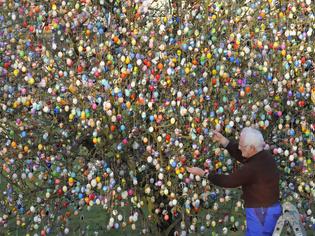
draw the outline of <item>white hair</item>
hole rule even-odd
[[[240,135],[244,136],[243,137],[244,145],[253,145],[256,149],[258,152],[264,149],[265,144],[264,139],[262,134],[259,130],[249,127],[247,127],[242,130]]]

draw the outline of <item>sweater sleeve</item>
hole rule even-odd
[[[237,160],[242,163],[244,163],[245,159],[242,155],[241,151],[238,148],[238,143],[234,141],[230,141],[226,147],[226,148],[231,156]]]
[[[254,172],[252,168],[251,169],[249,165],[244,165],[233,173],[229,175],[217,174],[212,174],[208,176],[209,180],[214,184],[221,187],[232,188],[238,187],[244,185],[250,184],[253,179]]]

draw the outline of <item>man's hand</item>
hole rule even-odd
[[[217,142],[218,142],[224,147],[226,147],[228,144],[229,142],[230,141],[219,132],[214,130],[212,131],[213,133],[212,139]]]
[[[206,172],[200,168],[198,167],[193,167],[189,168],[191,167],[186,167],[187,171],[192,174],[194,175],[198,175],[202,177],[204,176]]]

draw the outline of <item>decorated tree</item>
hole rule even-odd
[[[199,166],[218,173],[229,173],[239,166],[227,153],[211,140],[211,130],[216,129],[231,139],[238,139],[240,130],[247,126],[253,126],[261,130],[282,171],[281,196],[283,201],[291,201],[297,205],[306,228],[314,227],[314,140],[315,93],[314,76],[314,5],[309,1],[170,1],[163,4],[158,1],[83,1],[2,1],[0,13],[0,78],[1,116],[0,139],[1,182],[0,225],[1,231],[10,232],[18,228],[26,232],[42,234],[59,233],[68,234],[71,230],[70,219],[79,215],[84,209],[103,208],[101,231],[119,230],[123,232],[159,233],[164,235],[190,232],[227,234],[231,230],[244,230],[239,190],[225,190],[211,185],[208,180],[187,174],[185,166]]]

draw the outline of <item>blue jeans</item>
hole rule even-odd
[[[280,203],[277,203],[267,208],[245,208],[246,212],[246,221],[247,223],[246,236],[271,236],[273,232],[278,219],[282,213],[282,209]]]

